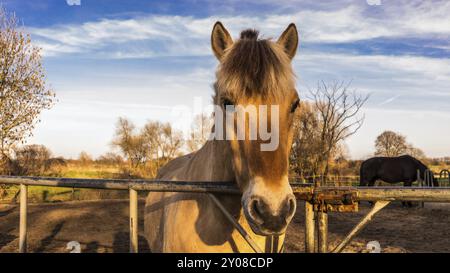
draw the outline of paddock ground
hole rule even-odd
[[[68,241],[80,241],[83,252],[128,252],[128,200],[102,200],[98,201],[81,201],[58,203],[30,204],[28,218],[28,252],[68,252],[65,248]],[[363,252],[368,241],[376,240],[380,242],[383,252],[450,252],[450,204],[435,204],[427,203],[424,209],[418,207],[408,208],[402,208],[400,203],[393,203],[379,213],[375,218],[357,238],[346,248],[344,252]],[[18,240],[18,207],[10,205],[0,205],[0,252],[17,252]],[[329,235],[330,247],[334,246],[338,239],[342,239],[345,235],[369,209],[368,204],[362,204],[358,213],[330,213],[329,218]],[[286,245],[286,252],[304,252],[304,229],[303,202],[299,202],[296,216],[288,229]],[[148,247],[142,233],[139,236],[140,252],[149,252]],[[140,216],[143,215],[144,201],[140,200]],[[143,230],[143,217],[140,217],[140,232]]]

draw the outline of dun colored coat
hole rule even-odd
[[[296,210],[296,202],[288,180],[288,158],[292,141],[292,122],[299,100],[295,87],[291,61],[294,57],[298,46],[298,34],[294,24],[289,25],[277,41],[258,38],[258,32],[254,30],[246,30],[242,32],[239,39],[234,41],[221,23],[217,22],[213,29],[211,37],[212,50],[220,63],[216,75],[214,103],[223,109],[221,113],[226,116],[226,105],[269,105],[279,105],[278,131],[279,145],[275,150],[264,151],[260,148],[267,140],[258,135],[258,139],[232,140],[210,140],[197,152],[174,159],[161,169],[157,178],[167,180],[204,181],[235,181],[243,194],[234,196],[223,194],[216,195],[226,208],[253,238],[262,250],[264,249],[265,235],[280,235],[280,246],[282,245],[285,231]],[[153,192],[147,196],[145,211],[145,234],[152,252],[252,252],[252,250],[206,194]],[[230,133],[235,134],[241,123]],[[248,134],[248,123],[243,130]],[[275,128],[274,124],[268,124],[268,128]],[[215,124],[216,129],[224,125]]]

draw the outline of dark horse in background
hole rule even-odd
[[[361,165],[360,170],[360,186],[373,186],[378,179],[388,183],[396,183],[403,182],[405,187],[411,186],[413,182],[418,180],[417,174],[419,169],[420,177],[423,181],[425,178],[425,171],[428,169],[427,166],[417,159],[408,155],[396,157],[374,157],[364,161]],[[433,186],[439,186],[437,179],[433,177]],[[406,204],[411,207],[411,201]]]

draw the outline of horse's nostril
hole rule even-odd
[[[250,204],[249,208],[250,214],[253,219],[256,223],[261,224],[264,222],[263,219],[263,214],[261,210],[259,201],[257,199],[253,199]]]
[[[251,203],[253,203],[252,207],[255,214],[260,215],[261,215],[261,213],[258,206],[259,206],[258,202],[259,201],[255,200]]]

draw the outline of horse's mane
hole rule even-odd
[[[425,170],[426,169],[428,169],[428,167],[418,159],[412,156],[408,155],[404,155],[404,157],[408,157],[414,160],[419,166]]]
[[[215,85],[216,91],[226,92],[233,96],[251,96],[259,94],[264,96],[269,95],[275,95],[281,93],[276,91],[290,90],[288,88],[294,88],[294,76],[290,62],[290,59],[281,46],[269,39],[258,39],[259,32],[252,29],[248,29],[241,32],[240,39],[235,42],[226,52],[224,56],[217,72],[217,81]]]
[[[423,163],[419,160],[413,157],[418,164],[419,164],[422,168],[427,169],[429,168]]]

